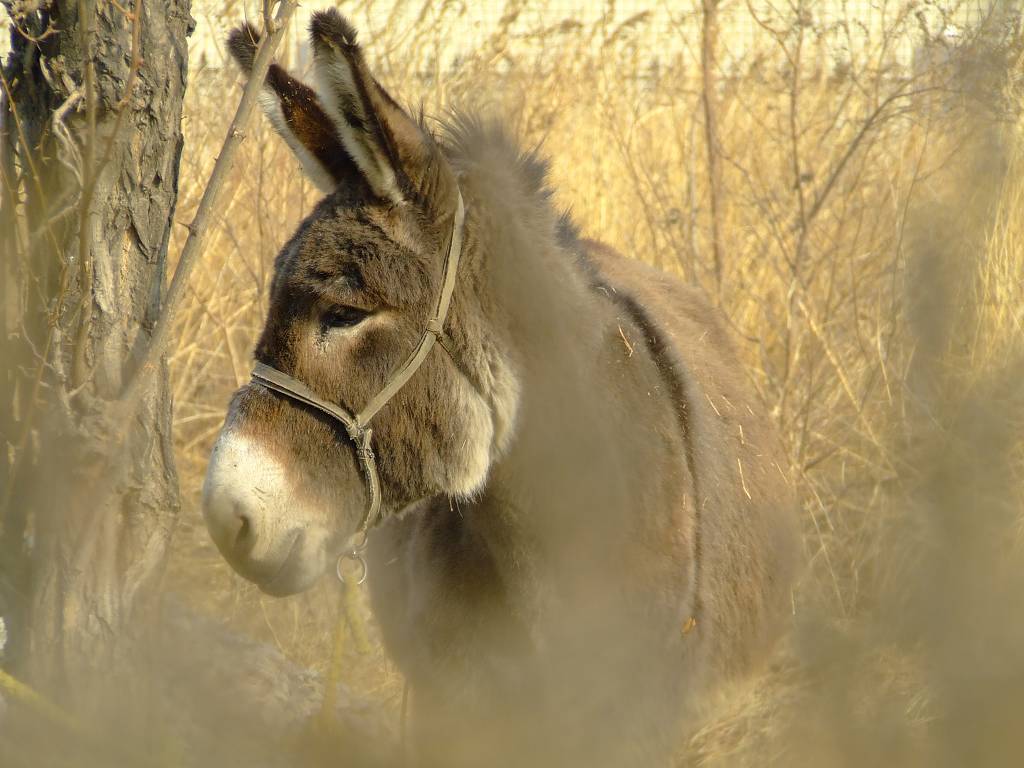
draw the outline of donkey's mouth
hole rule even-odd
[[[316,536],[309,536],[304,528],[293,532],[291,542],[284,547],[285,554],[277,564],[262,563],[258,565],[245,561],[229,560],[235,571],[244,578],[252,582],[264,593],[274,597],[283,597],[293,595],[309,589],[325,571],[328,558],[322,548],[314,543]]]
[[[270,578],[266,580],[255,580],[258,587],[265,593],[272,596],[285,596],[301,591],[307,587],[293,588],[297,577],[296,571],[301,569],[299,553],[303,550],[303,544],[306,533],[302,530],[298,530],[295,534],[291,543],[287,549],[284,559]]]
[[[296,594],[308,590],[327,570],[329,564],[333,562],[331,548],[325,539],[329,538],[317,529],[309,529],[303,528],[295,533],[283,559],[269,578],[252,579],[261,591],[271,596],[282,597]]]

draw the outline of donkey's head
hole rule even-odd
[[[255,351],[257,360],[303,383],[320,399],[356,414],[379,393],[414,349],[436,307],[460,197],[456,172],[424,127],[402,110],[371,76],[350,25],[335,10],[315,14],[311,24],[318,92],[300,83],[273,64],[260,97],[265,113],[315,182],[328,193],[278,255],[270,291],[268,317]],[[236,391],[209,465],[204,490],[204,518],[219,549],[237,571],[274,595],[306,589],[336,558],[359,525],[369,500],[367,486],[348,435],[335,420],[257,382]],[[502,374],[501,331],[486,320],[476,289],[473,229],[468,224],[458,281],[447,325],[450,351],[432,350],[412,377],[372,421],[385,509],[394,510],[428,495],[470,496],[482,486],[492,462],[508,440],[516,405],[514,376]],[[251,69],[258,35],[248,26],[231,34],[230,49],[244,72]]]

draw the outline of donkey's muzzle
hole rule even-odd
[[[238,573],[272,595],[292,594],[308,588],[326,569],[329,562],[325,549],[326,533],[303,517],[282,467],[256,445],[228,429],[218,438],[209,464],[203,491],[203,515],[208,531],[221,554]]]

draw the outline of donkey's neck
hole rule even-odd
[[[555,559],[567,550],[599,560],[613,552],[618,543],[668,507],[666,495],[680,492],[684,446],[677,405],[643,324],[587,264],[581,244],[567,237],[544,184],[545,166],[533,155],[523,155],[498,131],[468,124],[459,128],[454,161],[470,212],[468,279],[463,286],[463,306],[478,306],[482,315],[510,326],[509,339],[515,348],[519,398],[511,441],[492,465],[487,483],[467,516],[482,533],[497,560],[512,568],[523,552],[550,551]],[[648,506],[653,515],[640,514]]]
[[[649,331],[632,302],[583,268],[580,261],[564,251],[546,256],[546,263],[520,265],[541,279],[529,280],[529,295],[508,297],[511,302],[519,301],[517,324],[526,330],[519,416],[514,440],[504,457],[495,464],[481,501],[482,527],[493,532],[488,538],[494,557],[512,567],[528,552],[546,552],[554,559],[572,558],[581,575],[589,571],[584,561],[599,570],[643,524],[642,508],[665,509],[666,495],[678,491],[682,482],[684,439],[672,387],[658,358]]]

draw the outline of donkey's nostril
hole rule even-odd
[[[238,521],[238,525],[234,544],[234,548],[241,553],[251,549],[255,541],[255,534],[250,516],[246,512],[239,510],[236,506],[236,513]]]
[[[203,487],[202,511],[209,532],[220,553],[245,576],[263,576],[262,568],[275,567],[281,542],[278,514],[286,497],[286,480],[284,471],[274,459],[265,455],[249,441],[228,431],[221,435],[214,450]]]
[[[204,494],[203,510],[208,529],[223,554],[229,557],[247,557],[256,547],[259,536],[259,510],[254,508],[244,496],[231,487],[215,486]]]

